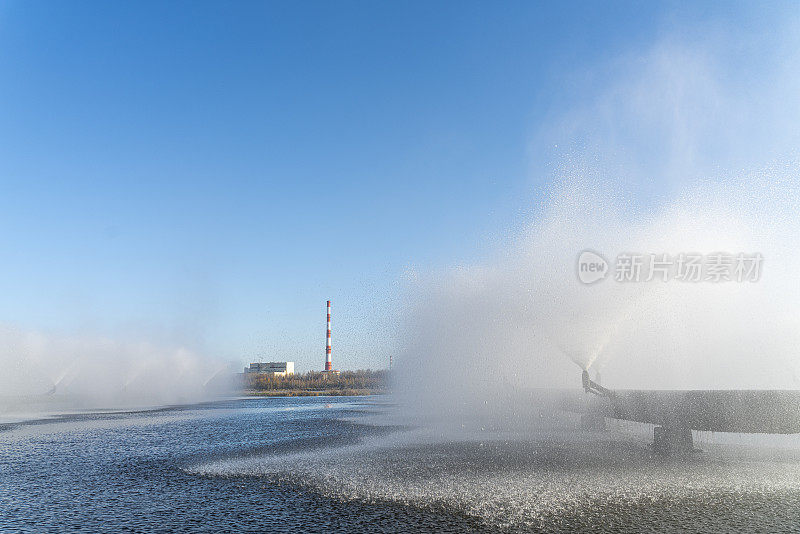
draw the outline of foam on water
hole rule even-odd
[[[621,436],[614,438],[553,432],[524,440],[492,439],[442,442],[410,433],[401,438],[372,440],[361,445],[281,456],[273,455],[213,462],[191,468],[190,472],[207,476],[256,476],[309,489],[335,499],[397,503],[432,510],[441,509],[473,517],[489,527],[518,529],[633,528],[645,530],[668,521],[672,528],[715,531],[760,507],[769,515],[768,525],[795,525],[791,505],[800,502],[800,454],[786,453],[779,457],[750,450],[717,448],[695,459],[668,461],[655,459],[641,445]],[[703,518],[711,510],[714,515]]]

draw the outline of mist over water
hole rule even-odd
[[[794,216],[798,167],[794,164],[782,169],[769,169],[758,175],[747,175],[732,185],[708,183],[664,202],[649,214],[631,212],[622,200],[605,193],[606,185],[572,173],[553,191],[541,215],[504,255],[491,264],[455,268],[447,272],[419,276],[411,288],[407,336],[410,342],[398,367],[406,386],[417,395],[471,397],[507,387],[562,387],[579,385],[579,367],[601,371],[608,384],[615,387],[670,388],[798,388],[795,370],[800,358],[800,317],[797,310],[798,290],[794,268],[800,258],[792,244],[798,234]],[[582,285],[576,274],[577,255],[585,248],[602,252],[613,271],[613,260],[620,253],[731,253],[759,253],[764,256],[762,277],[756,282],[681,282],[677,280],[621,283],[612,276],[593,285]]]
[[[429,272],[408,273],[402,353],[396,360],[399,397],[419,415],[456,419],[485,416],[487,421],[516,416],[532,408],[514,400],[517,393],[535,388],[579,387],[581,368],[602,374],[602,384],[615,388],[692,389],[800,389],[800,285],[796,282],[800,259],[800,165],[793,148],[798,132],[786,117],[800,118],[800,108],[783,92],[798,85],[796,54],[786,46],[797,38],[780,33],[769,39],[784,55],[764,60],[762,81],[751,88],[727,83],[739,73],[721,43],[680,43],[667,38],[648,51],[619,60],[611,70],[616,74],[588,105],[541,130],[558,157],[545,194],[537,200],[530,220],[488,261]],[[674,259],[680,254],[761,254],[761,277],[753,282],[614,281],[615,260],[619,254],[667,254]],[[577,279],[577,256],[588,249],[607,259],[610,271],[606,279],[587,286]],[[794,107],[777,109],[774,102],[789,102]]]
[[[85,409],[115,409],[195,402],[213,398],[227,391],[229,369],[225,363],[208,358],[181,346],[158,345],[146,341],[126,342],[91,336],[61,336],[25,330],[6,325],[0,325],[0,399],[0,416],[19,415]]]

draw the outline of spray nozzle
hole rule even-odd
[[[613,391],[603,387],[599,384],[591,380],[589,374],[588,369],[584,368],[582,372],[582,385],[586,393],[592,393],[599,396],[613,397],[614,393]]]

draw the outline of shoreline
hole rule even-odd
[[[340,389],[318,390],[285,389],[279,390],[263,390],[247,389],[242,392],[243,396],[252,397],[299,397],[304,396],[308,397],[315,396],[367,396],[387,394],[388,391],[377,389]]]

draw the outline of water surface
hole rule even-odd
[[[312,532],[507,531],[749,531],[790,532],[800,530],[800,453],[792,449],[778,450],[705,444],[706,452],[688,458],[663,460],[651,454],[642,438],[625,432],[583,433],[555,431],[526,434],[482,430],[463,436],[443,436],[434,429],[418,429],[388,424],[390,408],[384,398],[288,398],[246,399],[140,412],[82,414],[0,425],[0,532],[109,531]]]

